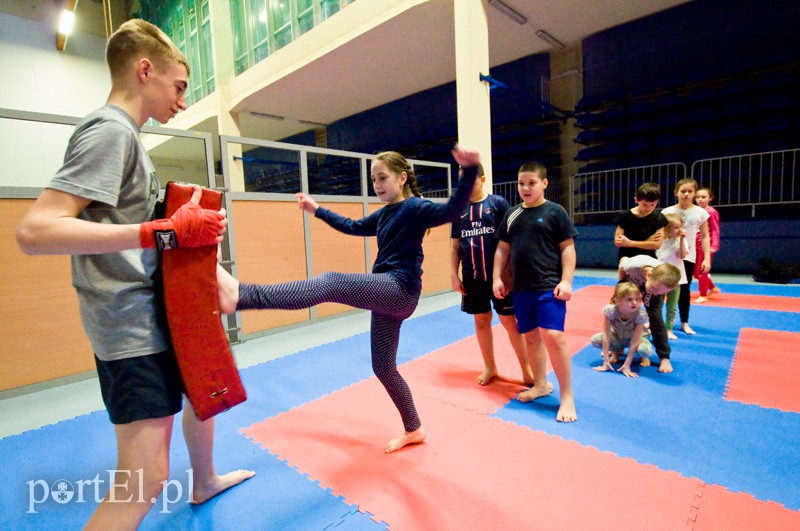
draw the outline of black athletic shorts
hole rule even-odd
[[[462,281],[466,295],[462,296],[462,301],[461,310],[468,314],[479,314],[491,312],[493,306],[498,315],[514,315],[512,296],[509,295],[504,299],[495,298],[492,291],[492,282],[476,279],[466,276]]]
[[[161,353],[112,361],[103,361],[95,356],[102,396],[112,424],[124,424],[139,420],[159,418],[174,415],[182,409],[182,398],[184,387],[173,350],[169,350]]]

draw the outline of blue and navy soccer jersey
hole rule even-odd
[[[506,212],[511,207],[503,197],[496,195],[488,195],[484,200],[473,203],[469,203],[462,213],[458,222],[451,225],[451,237],[460,239],[459,246],[459,254],[462,265],[462,277],[488,281],[492,278],[492,271],[494,254],[497,246],[496,231]]]

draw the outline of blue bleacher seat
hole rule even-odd
[[[656,137],[654,145],[657,149],[662,149],[675,147],[683,143],[683,139],[680,135],[673,133],[664,133]]]
[[[652,143],[648,138],[638,137],[640,138],[635,138],[629,141],[626,146],[626,151],[629,155],[634,154],[638,154],[645,153],[649,152],[652,148]]]
[[[788,111],[792,110],[794,103],[793,99],[786,94],[777,92],[776,93],[766,94],[761,97],[756,104],[756,109],[760,112],[769,112],[775,110],[783,110]]]
[[[699,127],[688,132],[686,136],[687,143],[694,145],[712,142],[715,138],[715,132],[713,128],[709,127]]]
[[[786,133],[791,129],[791,123],[788,117],[776,117],[774,118],[769,118],[762,120],[757,124],[755,129],[758,134],[763,134]]]
[[[743,119],[750,115],[752,107],[748,102],[740,100],[735,100],[724,104],[720,110],[720,116],[723,118],[734,118]]]
[[[733,122],[720,127],[719,132],[719,137],[722,139],[727,141],[735,139],[745,138],[751,136],[751,129],[746,123],[740,122]]]
[[[626,114],[629,118],[647,116],[653,113],[656,109],[655,103],[647,99],[640,99],[634,101],[627,107]]]
[[[654,126],[652,119],[648,117],[641,117],[635,119],[630,122],[627,127],[627,131],[632,134],[637,134],[649,132],[653,130]]]
[[[656,120],[655,125],[656,128],[662,131],[679,127],[684,123],[683,116],[676,112],[666,112],[666,113],[659,115]]]
[[[710,125],[715,123],[718,119],[718,113],[716,109],[711,107],[701,107],[687,111],[686,116],[686,122],[689,124],[706,124]]]

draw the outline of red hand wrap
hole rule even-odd
[[[142,248],[158,248],[164,250],[180,247],[198,247],[217,244],[217,239],[223,227],[220,214],[215,211],[201,208],[198,204],[189,202],[183,205],[168,219],[156,220],[140,224],[140,242]]]

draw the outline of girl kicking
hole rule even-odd
[[[415,407],[409,387],[398,371],[396,360],[401,323],[413,313],[420,297],[423,254],[422,241],[429,228],[453,221],[465,207],[472,191],[480,158],[477,152],[457,145],[452,152],[455,160],[463,168],[463,176],[448,203],[435,203],[421,198],[411,164],[397,152],[384,152],[376,155],[371,166],[371,179],[376,196],[387,205],[361,220],[348,219],[322,207],[306,194],[297,193],[299,207],[344,233],[361,237],[377,236],[378,254],[371,274],[356,274],[327,272],[311,279],[272,285],[241,284],[218,265],[217,276],[221,310],[226,313],[250,309],[302,309],[326,302],[335,302],[371,311],[371,349],[373,369],[399,411],[404,425],[404,434],[390,440],[384,450],[388,454],[411,444],[422,443],[426,436]]]

